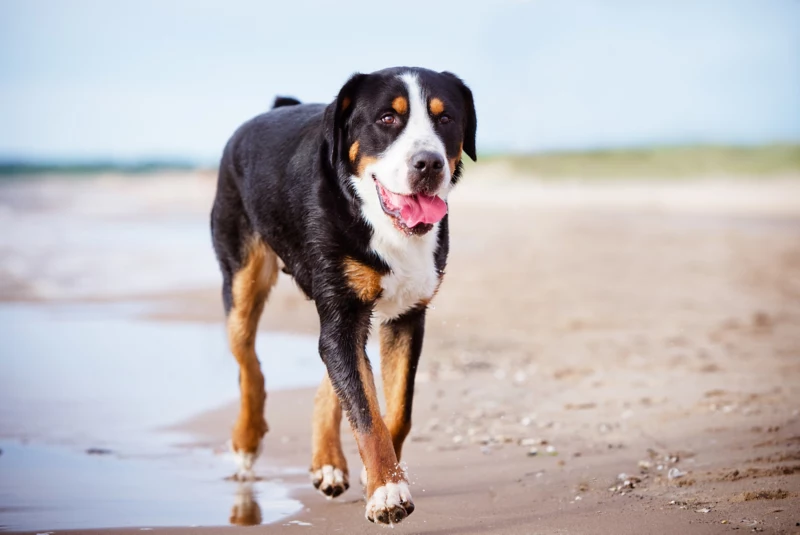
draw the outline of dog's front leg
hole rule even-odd
[[[400,522],[414,510],[405,471],[399,467],[390,433],[381,416],[371,367],[365,351],[365,346],[369,328],[371,306],[356,299],[335,303],[328,302],[323,306],[318,306],[321,321],[320,354],[326,365],[331,382],[352,427],[367,474],[366,494],[367,498],[366,519],[377,523],[388,524]]]

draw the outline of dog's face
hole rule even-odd
[[[367,75],[355,75],[343,87],[335,104],[332,138],[332,153],[335,165],[351,178],[351,185],[362,202],[364,215],[375,228],[389,220],[402,235],[421,235],[430,231],[447,213],[446,197],[460,175],[462,152],[475,160],[476,116],[471,92],[461,80],[449,73],[439,73],[423,69],[395,68]]]

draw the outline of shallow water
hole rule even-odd
[[[85,208],[76,212],[42,212],[10,209],[2,204],[4,191],[0,190],[0,226],[14,230],[0,233],[0,272],[27,288],[26,294],[47,299],[80,299],[114,296],[119,297],[202,288],[218,287],[221,280],[211,243],[207,217],[185,216],[137,216],[131,219],[102,217]],[[120,200],[114,199],[109,203],[116,207]]]
[[[302,503],[288,497],[288,490],[279,479],[242,484],[222,480],[230,471],[228,465],[207,450],[188,450],[177,454],[143,458],[127,458],[114,455],[90,455],[63,447],[0,441],[0,530],[27,530],[82,529],[112,527],[203,526],[223,525],[232,522],[250,524],[277,521],[302,509]]]
[[[0,437],[25,437],[59,442],[94,441],[93,445],[130,445],[136,442],[136,433],[168,425],[237,398],[238,394],[238,367],[228,351],[223,326],[211,324],[148,321],[136,319],[136,313],[145,311],[142,305],[14,305],[0,305]],[[283,389],[317,385],[322,377],[323,367],[318,356],[316,337],[271,333],[259,333],[258,346],[269,389]],[[124,434],[124,440],[115,439]]]
[[[132,526],[226,525],[236,503],[239,520],[273,522],[300,509],[301,503],[287,498],[288,489],[278,480],[258,482],[249,487],[222,480],[234,470],[230,459],[207,450],[176,447],[187,438],[158,429],[237,398],[237,365],[228,352],[222,325],[185,323],[162,323],[137,319],[146,309],[140,304],[106,305],[40,305],[0,304],[0,462],[0,529],[53,529]],[[260,332],[257,343],[270,390],[317,385],[324,370],[317,353],[317,338]],[[109,455],[87,455],[88,447],[111,450]]]

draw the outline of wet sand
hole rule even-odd
[[[765,180],[715,179],[669,183],[546,183],[494,178],[502,170],[478,167],[451,198],[452,252],[445,281],[430,313],[414,412],[414,427],[405,450],[417,511],[396,529],[402,533],[720,533],[730,530],[796,533],[800,519],[800,181],[795,177]],[[313,389],[270,392],[267,413],[271,431],[256,470],[267,479],[278,476],[303,510],[262,529],[272,532],[366,533],[378,530],[363,518],[358,456],[351,436],[344,438],[354,484],[339,500],[329,501],[315,494],[304,472],[310,457],[310,419]],[[120,183],[108,178],[103,187],[142,202],[124,215],[76,213],[82,218],[138,220],[180,215],[190,221],[202,221],[214,186],[209,177],[173,177],[156,182]],[[218,326],[221,316],[217,283],[205,279],[173,289],[158,286],[157,277],[130,296],[85,285],[79,299],[100,302],[135,299],[153,304],[142,316],[165,325],[189,321]],[[284,277],[267,306],[261,329],[314,335],[318,324],[312,307]],[[191,437],[188,447],[214,452],[225,444],[236,410],[233,402],[169,427]],[[74,300],[54,273],[0,265],[26,284],[9,285],[5,298],[47,305],[55,297]],[[218,525],[253,519],[271,500],[239,489]],[[236,528],[187,526],[169,533],[222,533]],[[85,183],[64,190],[79,199],[96,188]],[[264,363],[289,358],[264,346],[260,353]],[[192,202],[179,198],[184,185],[193,184]],[[16,198],[36,199],[36,192],[17,190]],[[105,533],[135,533],[134,529],[101,530]]]

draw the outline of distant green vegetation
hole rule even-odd
[[[518,154],[482,156],[479,163],[506,162],[519,172],[540,178],[679,178],[703,176],[772,176],[780,174],[800,173],[800,145],[771,145],[756,147],[704,146],[671,147],[571,152],[555,152],[525,155]]]
[[[506,163],[521,174],[544,179],[575,178],[581,179],[624,178],[684,178],[708,176],[729,176],[758,177],[785,174],[800,174],[800,144],[777,145],[754,147],[712,146],[663,147],[524,154],[481,154],[477,165],[465,158],[466,166],[500,163]],[[186,160],[171,160],[124,163],[110,161],[78,162],[4,161],[0,159],[0,178],[8,179],[58,175],[77,178],[103,174],[123,174],[141,176],[164,171],[187,171],[212,168]]]
[[[198,166],[190,162],[178,161],[148,161],[129,163],[109,161],[74,162],[50,162],[15,160],[11,161],[0,161],[0,178],[28,177],[46,175],[59,175],[79,177],[89,175],[106,174],[110,173],[121,174],[144,175],[160,171],[186,171],[198,168]]]

